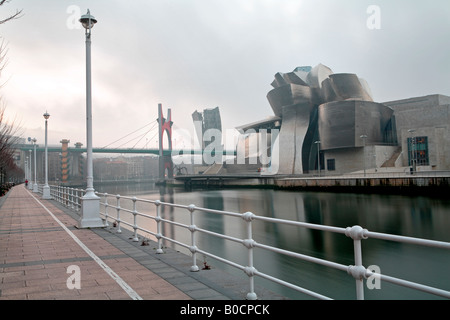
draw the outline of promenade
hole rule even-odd
[[[77,214],[51,200],[42,200],[39,194],[35,194],[26,189],[22,184],[11,189],[8,194],[0,199],[0,300],[161,300],[244,300],[248,289],[248,281],[244,278],[234,277],[218,269],[204,270],[197,272],[189,272],[191,258],[183,254],[167,248],[163,254],[155,254],[155,242],[143,247],[140,242],[132,242],[128,231],[118,234],[107,228],[77,229]],[[259,288],[258,299],[281,299],[283,298]]]

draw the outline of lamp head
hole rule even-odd
[[[88,9],[86,14],[81,16],[81,17],[79,20],[80,22],[86,30],[92,29],[92,28],[97,21],[94,16],[90,15],[90,13],[89,9]]]
[[[50,116],[50,113],[49,115],[46,111],[43,115],[46,121]]]

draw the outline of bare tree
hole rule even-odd
[[[6,107],[0,96],[0,196],[4,194],[10,187],[9,182],[13,181],[16,182],[23,178],[23,170],[17,166],[14,160],[15,148],[19,138],[20,130],[20,126],[17,125],[15,119],[11,122],[8,123],[5,118],[5,111]],[[6,58],[7,50],[3,40],[0,44],[0,75],[6,64]],[[16,10],[16,12],[5,19],[0,20],[0,24],[3,24],[7,22],[20,17],[23,10]],[[0,7],[9,2],[8,0],[0,0]],[[1,88],[4,85],[0,85]]]
[[[20,18],[22,14],[22,10],[16,10],[16,12],[8,17],[2,20],[0,20],[0,24],[3,24],[11,20]],[[0,6],[4,5],[6,3],[11,2],[8,0],[0,0]]]
[[[0,173],[0,196],[7,189],[10,187],[9,182],[17,182],[23,178],[23,170],[18,167],[14,161],[16,145],[17,145],[20,135],[21,128],[13,121],[8,123],[5,119],[5,106],[0,101]]]
[[[0,43],[0,77],[1,79],[2,72],[6,66],[7,62],[7,57],[6,59],[7,51],[8,51],[5,44],[3,38],[2,41]],[[4,83],[0,83],[0,88],[3,87]]]

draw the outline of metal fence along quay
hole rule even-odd
[[[331,299],[326,296],[280,279],[265,273],[258,271],[258,267],[254,262],[254,249],[258,248],[341,271],[354,279],[356,286],[356,297],[359,301],[364,299],[364,282],[370,282],[373,286],[383,281],[446,298],[450,298],[450,291],[390,276],[382,273],[376,265],[365,267],[363,261],[362,242],[374,239],[438,248],[442,250],[443,255],[449,254],[450,242],[438,241],[369,231],[360,226],[350,226],[346,228],[329,226],[261,216],[251,212],[239,213],[199,207],[193,204],[189,205],[183,205],[139,198],[102,193],[96,193],[100,198],[100,215],[107,227],[112,222],[116,227],[116,232],[121,232],[121,227],[126,227],[134,233],[130,241],[138,241],[138,235],[150,235],[156,239],[158,245],[156,253],[164,253],[163,240],[176,244],[190,251],[192,259],[190,271],[194,272],[200,269],[198,265],[199,255],[215,259],[242,271],[248,276],[249,284],[246,298],[251,301],[258,298],[254,285],[255,277],[260,277],[318,299]],[[350,238],[353,242],[354,265],[347,265],[279,248],[254,241],[252,233],[252,226],[256,221],[334,233]],[[197,238],[200,233],[242,245],[246,252],[246,265],[243,265],[200,247]],[[242,223],[245,236],[240,238],[230,234],[220,233],[195,226],[197,215],[211,214],[231,217],[236,220],[235,224]],[[51,186],[51,196],[57,201],[74,210],[80,211],[84,190],[58,186]],[[183,213],[180,218],[167,219],[161,213],[164,207],[174,208]],[[170,226],[170,230],[177,229],[187,230],[189,236],[175,237],[170,237],[169,232],[165,233],[166,226]],[[440,270],[446,270],[450,266],[442,266]],[[154,228],[145,227],[151,224]]]

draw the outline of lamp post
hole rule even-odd
[[[409,148],[410,146],[410,153],[409,153],[411,165],[411,174],[413,174],[416,170],[416,150],[417,148],[416,143],[416,139],[413,135],[413,134],[415,131],[415,129],[410,129],[407,131],[411,134]]]
[[[30,183],[29,179],[27,178],[29,178],[28,167],[28,156],[26,156],[25,165],[25,180],[29,183]],[[28,187],[28,185],[25,186]]]
[[[29,149],[29,176],[30,180],[29,183],[30,181],[28,188],[30,190],[32,190],[33,186],[33,180],[32,182],[33,177],[32,166],[32,151],[33,150]],[[31,142],[31,139],[30,140]]]
[[[100,198],[95,195],[95,191],[93,185],[93,169],[92,146],[92,107],[91,84],[91,31],[97,20],[91,15],[88,9],[86,14],[81,16],[79,20],[82,25],[85,29],[86,45],[86,122],[87,169],[87,183],[86,192],[82,199],[81,217],[79,221],[79,227],[81,228],[104,227],[105,226],[99,215],[100,209]]]
[[[33,192],[37,193],[38,191],[38,185],[36,175],[37,177],[36,170],[36,145],[37,139],[35,138],[34,137],[31,141],[33,142],[34,150],[34,177]]]
[[[317,144],[317,151],[318,155],[317,157],[318,165],[318,169],[319,177],[321,176],[321,172],[320,159],[320,145],[321,141],[315,141],[315,144]]]
[[[366,177],[366,164],[365,147],[367,135],[361,135],[360,138],[363,139],[363,155],[364,171],[364,177]]]
[[[45,181],[43,189],[43,199],[51,199],[50,190],[50,188],[48,184],[48,120],[50,116],[47,111],[43,114],[43,116],[45,120]]]

